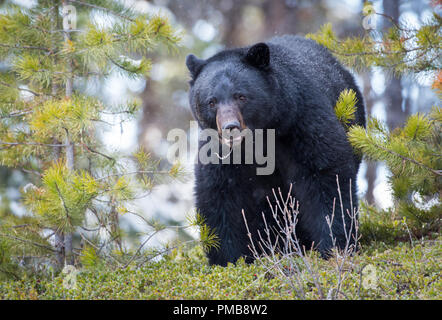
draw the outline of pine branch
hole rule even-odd
[[[0,84],[7,87],[15,89],[22,91],[25,91],[30,93],[34,95],[35,96],[40,96],[44,94],[38,93],[29,89],[16,87],[9,84],[5,82],[1,81],[0,80]]]
[[[108,178],[115,177],[121,177],[130,175],[145,174],[170,174],[170,171],[166,170],[161,170],[157,171],[153,170],[141,170],[137,171],[129,172],[124,173],[114,174],[109,175],[94,179],[97,181],[102,180],[107,180]]]
[[[115,16],[132,22],[134,21],[136,21],[131,18],[127,16],[120,14],[108,8],[92,4],[77,0],[70,0],[71,3],[76,3],[80,5],[85,6],[99,10],[109,13]]]
[[[54,147],[66,147],[70,145],[66,144],[51,144],[32,142],[6,142],[0,141],[0,145],[18,146],[19,145],[37,146]]]
[[[0,119],[12,118],[16,117],[20,117],[31,113],[33,111],[29,110],[23,110],[25,111],[15,112],[2,116],[0,116]]]
[[[369,51],[355,52],[353,53],[339,52],[335,50],[328,48],[331,52],[337,55],[346,56],[346,57],[359,56],[369,55],[373,56],[384,55],[394,55],[404,53],[408,53],[420,50],[426,50],[429,48],[433,49],[438,50],[442,49],[442,46],[431,46],[427,47],[421,46],[422,47],[408,48],[410,49],[404,48],[400,49],[402,50],[392,51],[379,50]],[[337,42],[338,44],[343,42],[337,41]],[[439,56],[440,54],[436,55]],[[417,56],[416,58],[413,59],[417,59]],[[408,60],[411,61],[413,60]]]
[[[0,233],[0,236],[14,240],[20,241],[21,242],[26,243],[42,248],[53,252],[57,252],[57,250],[56,250],[51,247],[35,242],[30,240],[17,237]]]
[[[415,164],[428,170],[434,174],[438,176],[442,176],[442,170],[436,170],[414,159],[409,158],[398,153],[383,146],[373,143],[375,147],[376,147],[393,155],[402,159],[402,160],[411,162]]]
[[[0,50],[14,56],[11,68],[16,74],[0,80],[0,89],[5,92],[5,104],[0,115],[0,119],[13,118],[2,122],[11,121],[30,130],[16,133],[8,131],[8,127],[0,131],[0,161],[26,172],[38,175],[44,187],[24,193],[23,201],[33,216],[48,222],[53,233],[47,237],[56,243],[44,247],[53,252],[60,267],[66,264],[73,264],[75,251],[72,245],[73,227],[80,225],[87,208],[93,212],[100,224],[110,236],[101,244],[98,253],[119,242],[121,235],[114,236],[119,228],[118,219],[111,221],[108,208],[124,207],[128,201],[151,187],[150,175],[167,174],[173,175],[174,171],[163,171],[149,170],[156,167],[147,162],[143,170],[106,176],[96,179],[89,172],[101,172],[106,175],[110,160],[115,164],[117,159],[96,149],[95,137],[87,137],[85,132],[92,132],[96,121],[105,122],[99,119],[101,114],[120,115],[134,115],[137,106],[131,104],[127,110],[103,110],[103,104],[74,87],[74,78],[86,79],[90,75],[98,75],[101,79],[111,72],[123,70],[129,76],[146,75],[150,65],[149,59],[142,59],[139,65],[126,57],[134,53],[145,53],[161,42],[169,43],[179,41],[167,19],[156,16],[149,18],[132,10],[122,1],[68,0],[53,1],[44,1],[31,10],[22,10],[12,13],[4,13],[4,24],[11,23],[11,29],[3,28],[0,32],[5,40],[0,43]],[[96,10],[116,18],[117,23],[109,28],[101,28],[91,20],[89,31],[84,31],[84,19],[77,20],[83,25],[77,30],[61,27],[60,9],[62,5],[72,4],[81,8],[82,12],[89,13]],[[76,150],[97,161],[89,161],[89,170],[76,170]],[[150,176],[134,188],[123,177],[134,174]],[[110,191],[115,201],[100,203],[100,212],[95,211],[91,204],[101,200],[96,197],[108,196]],[[144,245],[129,259],[137,260]],[[48,228],[34,222],[35,231]],[[56,164],[47,168],[47,164],[52,161]],[[74,32],[84,32],[75,38]],[[115,117],[117,122],[126,116]],[[33,100],[31,109],[27,100]],[[111,209],[112,214],[117,215],[117,210]],[[91,232],[100,230],[84,228]],[[38,193],[42,190],[47,192],[43,195]],[[122,170],[116,170],[109,173],[117,173]],[[60,98],[60,91],[65,91]],[[124,264],[115,259],[118,264]]]
[[[81,238],[95,249],[97,250],[97,253],[98,255],[103,248],[103,245],[102,247],[98,247],[84,236],[81,232],[80,234],[79,234]],[[121,265],[121,262],[113,256],[110,254],[104,255],[113,259],[112,260],[118,264],[119,265]]]
[[[24,46],[16,44],[17,45],[12,45],[4,44],[0,43],[0,47],[10,48],[14,49],[31,50],[39,50],[48,52],[52,52],[49,48],[34,46]]]
[[[69,209],[68,209],[63,196],[60,191],[57,183],[55,183],[55,186],[60,199],[63,205],[65,211],[66,217],[70,224],[72,225],[71,218],[69,214]]]
[[[151,240],[153,237],[154,236],[160,232],[162,230],[156,230],[139,246],[137,250],[134,254],[124,266],[122,266],[123,269],[130,265],[130,264],[136,257],[149,240]]]
[[[20,280],[20,279],[19,275],[18,275],[13,272],[7,270],[3,268],[0,268],[0,272],[2,272],[13,277],[14,278],[16,279],[14,280]]]
[[[90,152],[101,156],[113,162],[114,164],[116,161],[117,160],[107,155],[95,150],[83,143],[81,143],[81,146],[85,149]]]
[[[419,30],[412,28],[405,28],[401,27],[400,23],[394,19],[394,18],[389,15],[382,13],[376,12],[375,14],[382,17],[387,19],[388,20],[399,30],[407,32],[415,32]]]

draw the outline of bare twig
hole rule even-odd
[[[350,201],[350,210],[345,209],[338,177],[337,178],[339,201],[341,212],[340,216],[343,220],[342,227],[344,228],[345,244],[341,250],[337,249],[334,256],[336,260],[335,267],[337,278],[337,282],[335,287],[327,289],[323,287],[320,274],[311,257],[307,253],[296,233],[299,211],[299,204],[291,197],[292,186],[290,186],[288,194],[284,196],[280,189],[273,189],[273,202],[267,196],[267,201],[269,205],[273,226],[269,224],[264,213],[262,215],[264,226],[263,230],[257,230],[258,239],[252,235],[244,210],[242,214],[249,242],[249,248],[255,260],[262,264],[266,272],[277,276],[289,284],[299,298],[304,299],[306,294],[305,273],[309,276],[317,291],[320,299],[350,298],[342,291],[343,283],[346,278],[348,261],[357,247],[358,234],[357,209],[353,205],[353,201]],[[326,216],[326,221],[330,231],[330,235],[334,248],[338,245],[332,227],[335,218],[336,198],[333,202],[333,209],[330,215]],[[350,186],[350,199],[352,195],[352,190]],[[348,214],[349,220],[345,219]]]

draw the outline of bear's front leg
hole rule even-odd
[[[351,177],[347,174],[343,173],[337,177],[333,172],[329,172],[315,174],[300,183],[295,184],[295,194],[299,202],[300,208],[300,217],[298,222],[299,236],[303,246],[307,249],[315,248],[320,252],[323,257],[328,257],[334,245],[341,250],[355,243],[355,233],[357,220],[357,216],[352,216],[352,208],[354,213],[357,208],[356,185],[355,181],[356,177]]]
[[[244,180],[240,168],[236,166],[224,165],[197,165],[195,172],[196,178],[196,183],[195,190],[197,211],[201,214],[204,219],[206,224],[218,237],[219,242],[217,247],[211,247],[207,253],[210,265],[216,264],[222,266],[226,266],[228,262],[235,263],[239,257],[244,256],[247,263],[252,261],[252,254],[248,246],[250,242],[248,238],[242,214],[242,210],[256,212],[256,205],[251,197],[245,190],[250,187]]]

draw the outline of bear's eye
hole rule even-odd
[[[209,106],[211,107],[215,107],[216,101],[213,99],[212,98],[209,102]]]
[[[241,94],[237,94],[236,97],[238,99],[241,101],[246,101],[246,97],[245,96]]]

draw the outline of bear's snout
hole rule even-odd
[[[216,118],[217,128],[220,138],[221,142],[231,146],[241,143],[243,137],[240,135],[240,131],[246,128],[243,120],[242,115],[238,107],[234,104],[221,104],[217,109],[217,113]]]

